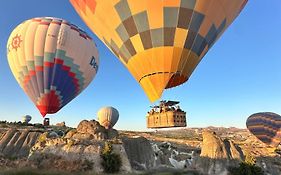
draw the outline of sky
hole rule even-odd
[[[281,114],[281,21],[281,0],[266,1],[262,0],[250,0],[239,16],[209,51],[193,73],[188,82],[178,87],[165,91],[161,99],[166,100],[180,100],[181,108],[187,112],[187,127],[205,127],[209,126],[245,128],[246,119],[253,113],[266,111]],[[16,26],[25,20],[36,17],[51,16],[65,19],[80,27],[93,37],[100,54],[100,64],[98,73],[92,83],[77,97],[55,114],[49,115],[52,124],[65,121],[68,126],[76,127],[82,119],[96,119],[97,111],[104,106],[112,106],[118,109],[120,116],[115,128],[125,130],[147,130],[145,116],[151,104],[141,87],[124,66],[90,30],[84,23],[72,7],[68,0],[2,0],[0,8],[0,120],[19,121],[23,115],[31,114],[33,123],[43,123],[41,115],[35,106],[17,83],[12,74],[9,67],[6,54],[6,45],[9,35]]]

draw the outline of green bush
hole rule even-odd
[[[248,153],[247,155],[246,153],[245,160],[244,162],[249,165],[255,165],[256,163],[256,161],[255,157],[254,157],[250,154]]]
[[[122,163],[121,160],[120,155],[112,152],[113,151],[112,144],[109,142],[105,142],[105,145],[102,151],[100,157],[101,155],[102,160],[101,164],[103,167],[105,173],[115,173],[119,172]]]
[[[47,140],[48,132],[45,132],[41,134],[38,138],[39,142],[45,142]]]
[[[231,167],[229,170],[230,174],[233,175],[264,175],[264,173],[262,169],[254,164],[250,164],[245,162],[241,162],[239,165],[239,167]]]

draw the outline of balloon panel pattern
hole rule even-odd
[[[174,87],[180,85],[188,80],[194,70],[203,57],[215,42],[238,15],[248,1],[246,0],[146,0],[69,0],[79,15],[90,28],[108,47],[120,60],[128,69],[134,77],[140,84],[151,101],[159,99],[165,89]]]
[[[61,19],[46,17],[40,18],[33,18],[22,23],[15,28],[8,39],[7,48],[8,61],[13,74],[19,84],[44,116],[48,113],[55,113],[78,95],[81,91],[87,87],[97,73],[99,60],[98,59],[98,52],[95,45],[90,37],[82,30],[73,24]]]
[[[269,145],[275,146],[275,147],[279,145],[281,141],[281,130],[280,132],[281,124],[281,116],[277,114],[273,113],[265,112],[267,113],[257,113],[252,115],[248,118],[246,123],[248,130],[260,140],[265,143]]]

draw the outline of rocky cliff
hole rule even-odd
[[[28,130],[30,129],[19,130],[12,128],[4,132],[0,140],[0,156],[4,157],[13,158],[18,158],[27,157],[31,148],[33,147],[37,139],[42,132],[40,131]]]
[[[78,140],[100,140],[113,139],[118,137],[118,133],[117,130],[113,129],[106,129],[102,126],[97,121],[93,120],[88,121],[86,120],[82,120],[77,127],[77,129],[74,129],[67,133],[67,134],[64,138],[68,139],[70,138]]]
[[[250,135],[245,130],[216,128],[198,129],[190,129],[170,131],[144,132],[121,132],[121,134],[113,129],[108,130],[103,127],[96,121],[92,120],[90,121],[84,120],[78,125],[76,129],[66,130],[60,134],[49,129],[34,130],[34,128],[18,129],[0,129],[0,167],[16,168],[29,167],[41,170],[47,170],[51,169],[60,170],[71,172],[81,172],[88,171],[94,173],[100,173],[103,171],[100,154],[106,142],[111,141],[113,148],[113,152],[119,154],[122,159],[121,173],[145,171],[150,174],[157,172],[178,171],[191,174],[197,173],[213,175],[223,175],[228,173],[228,167],[235,166],[244,159],[245,154],[250,154],[257,158],[257,164],[268,174],[277,175],[281,173],[280,157]]]
[[[28,161],[36,168],[62,170],[64,171],[73,172],[90,171],[94,173],[102,173],[103,169],[101,165],[101,159],[100,155],[106,141],[111,141],[113,148],[113,152],[120,155],[122,164],[120,171],[123,173],[131,172],[131,167],[125,150],[122,144],[121,140],[118,140],[118,132],[113,129],[107,130],[96,121],[92,120],[90,121],[84,120],[78,125],[77,129],[68,132],[65,137],[51,138],[41,136],[36,143],[31,149]]]
[[[129,138],[126,137],[122,139],[122,141],[130,161],[132,168],[136,169],[137,170],[145,170],[150,169],[155,166],[155,157],[150,141],[143,137]]]
[[[202,132],[203,141],[202,141],[200,157],[196,157],[195,165],[198,170],[204,174],[213,175],[227,175],[228,173],[228,168],[231,166],[238,166],[239,162],[243,161],[244,159],[244,155],[241,148],[233,143],[231,140],[226,139],[222,140],[215,132],[206,130]]]
[[[233,159],[244,160],[244,155],[240,147],[234,144],[233,141],[226,139],[222,140],[219,136],[217,136],[215,132],[209,131],[207,130],[202,132],[203,141],[201,147],[201,152],[200,156],[203,157],[207,157],[213,159]]]

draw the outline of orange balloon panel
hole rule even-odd
[[[159,99],[165,89],[174,87],[186,82],[202,58],[226,29],[238,15],[248,1],[246,0],[181,0],[80,0],[69,0],[75,9],[80,16],[95,34],[101,39],[129,70],[134,77],[140,84],[151,101]]]

